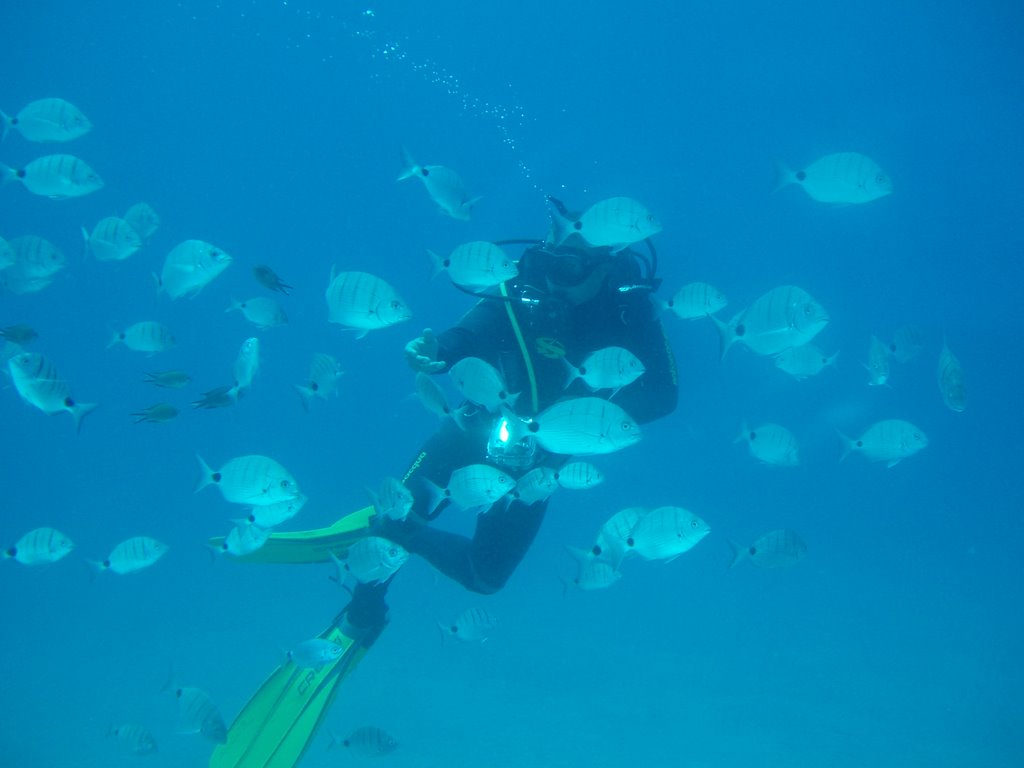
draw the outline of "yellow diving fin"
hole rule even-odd
[[[271,533],[264,545],[251,553],[231,558],[240,562],[296,564],[330,562],[332,555],[343,560],[349,547],[356,541],[369,534],[369,522],[376,512],[371,505],[341,518],[329,527],[304,531]],[[214,537],[209,540],[210,547],[220,550],[225,537]]]
[[[344,652],[337,660],[318,669],[300,669],[290,659],[274,671],[245,705],[228,730],[226,742],[215,747],[208,768],[293,768],[304,754],[336,694],[339,685],[356,666],[383,627],[370,632],[356,630],[344,623],[344,613],[319,636],[343,646]]]

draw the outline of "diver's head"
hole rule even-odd
[[[575,305],[583,304],[598,295],[606,284],[613,262],[611,254],[605,250],[561,249],[550,261],[544,276],[547,291],[549,295],[561,297]]]

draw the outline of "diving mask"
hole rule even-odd
[[[531,434],[521,435],[517,434],[514,423],[506,416],[501,416],[492,430],[487,445],[487,456],[489,460],[498,465],[518,469],[523,469],[531,466],[535,460],[537,452],[537,445]]]

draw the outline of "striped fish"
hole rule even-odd
[[[578,567],[577,574],[571,583],[576,587],[585,591],[607,588],[621,579],[621,573],[608,561],[594,557],[593,553],[572,547],[567,547],[568,552],[575,558]]]
[[[102,219],[96,224],[91,233],[83,227],[82,231],[86,248],[98,261],[121,261],[128,258],[138,251],[142,244],[142,238],[136,230],[124,219],[118,217],[110,216]]]
[[[775,355],[790,347],[798,347],[809,342],[827,325],[829,318],[825,310],[804,290],[796,286],[785,285],[770,290],[726,323],[712,316],[721,337],[721,354],[723,358],[730,347],[738,341],[756,353],[764,355]]]
[[[623,559],[633,552],[633,542],[632,533],[638,522],[648,511],[641,507],[629,507],[618,511],[604,523],[598,533],[595,545],[591,548],[591,555],[596,559],[609,563],[613,570],[617,571]]]
[[[560,487],[556,470],[547,466],[537,466],[520,476],[515,482],[514,494],[515,498],[527,504],[533,504],[548,498]]]
[[[328,322],[339,324],[359,332],[357,338],[362,338],[370,331],[387,327],[411,319],[412,313],[393,287],[380,278],[366,272],[335,272],[333,266],[326,294],[328,309]]]
[[[673,311],[680,319],[700,319],[717,312],[729,304],[723,293],[709,284],[701,282],[695,282],[685,285],[679,289],[669,301],[665,303],[665,307]]]
[[[216,485],[226,501],[253,506],[263,506],[296,499],[300,494],[297,484],[288,470],[271,458],[260,455],[246,455],[229,460],[220,470],[213,471],[201,457],[197,456],[202,475],[194,492],[199,492],[209,485]]]
[[[307,383],[292,385],[300,395],[304,409],[308,411],[309,403],[315,398],[326,401],[333,395],[337,394],[338,383],[343,373],[340,362],[334,356],[324,353],[315,353],[310,365]]]
[[[556,478],[560,486],[567,489],[579,490],[594,487],[604,481],[604,475],[593,465],[587,462],[578,461],[566,464],[557,471]]]
[[[657,234],[662,228],[661,222],[641,203],[629,197],[615,197],[600,201],[578,216],[571,214],[563,203],[552,197],[548,197],[552,205],[552,239],[555,245],[560,245],[573,235],[579,236],[590,247],[610,247],[613,253]]]
[[[304,495],[300,494],[296,498],[267,505],[252,507],[246,521],[264,529],[270,529],[291,519],[302,510],[309,499]]]
[[[234,381],[232,386],[226,390],[225,395],[231,402],[236,402],[248,392],[260,368],[260,344],[258,338],[252,337],[245,340],[241,346],[233,366]]]
[[[39,353],[21,353],[11,358],[7,363],[15,387],[22,399],[48,415],[67,412],[72,416],[77,432],[84,416],[96,408],[95,404],[76,402],[72,396],[67,382],[61,378],[52,362]]]
[[[780,568],[794,565],[805,555],[807,547],[797,534],[790,530],[780,529],[765,533],[748,546],[742,547],[730,541],[735,556],[729,567],[734,567],[744,560],[748,560],[761,568]]]
[[[13,293],[22,294],[37,292],[50,284],[57,273],[65,268],[67,262],[63,253],[52,243],[38,236],[28,235],[15,238],[9,241],[8,245],[13,256],[13,262],[0,275],[5,287]]]
[[[569,383],[578,378],[584,381],[591,390],[610,389],[617,390],[633,382],[645,372],[644,364],[629,350],[619,346],[610,346],[595,351],[588,355],[578,368],[565,361],[570,372]]]
[[[374,536],[368,536],[358,540],[349,548],[345,560],[341,561],[332,554],[332,558],[339,570],[339,584],[346,573],[352,575],[360,584],[375,583],[387,580],[407,561],[409,554],[403,547],[385,538]]]
[[[799,380],[816,375],[827,367],[834,366],[839,353],[837,352],[829,356],[814,344],[809,343],[798,347],[790,347],[776,355],[774,361],[777,368]]]
[[[944,338],[938,364],[938,382],[943,401],[948,408],[956,412],[963,412],[966,407],[966,398],[967,394],[963,370],[959,361],[950,350]]]
[[[12,117],[0,112],[4,124],[3,137],[12,128],[22,135],[26,140],[37,142],[66,142],[82,136],[91,130],[91,122],[78,108],[66,100],[54,97],[34,101],[28,104]]]
[[[174,690],[178,701],[178,720],[179,732],[187,734],[197,733],[216,743],[226,743],[227,737],[227,728],[219,709],[208,694],[200,689],[192,687],[182,687]]]
[[[150,537],[138,536],[127,539],[115,546],[108,557],[102,561],[91,563],[100,571],[108,571],[122,575],[144,569],[154,564],[167,552],[168,546]]]
[[[82,160],[72,155],[58,154],[44,156],[30,162],[22,169],[14,169],[0,164],[0,178],[3,182],[18,181],[31,193],[53,199],[64,199],[86,195],[102,188],[104,183],[97,173]]]
[[[805,168],[796,172],[782,168],[779,188],[792,184],[800,185],[811,198],[821,202],[842,205],[866,203],[893,193],[892,181],[871,158],[857,152],[841,152],[824,156]]]
[[[158,751],[158,746],[154,736],[150,731],[141,725],[128,723],[111,727],[108,734],[115,737],[122,751],[131,756],[141,756],[153,754]]]
[[[251,522],[252,514],[249,518],[232,520],[235,524],[224,539],[219,551],[236,557],[251,553],[261,548],[266,542],[270,534],[270,530]]]
[[[236,310],[240,311],[247,320],[262,329],[284,325],[288,322],[287,314],[281,305],[272,299],[264,297],[256,297],[244,301],[232,300],[232,305],[224,311],[228,312]]]
[[[4,559],[13,559],[25,565],[36,565],[53,563],[61,559],[71,552],[74,546],[72,541],[64,534],[52,528],[46,527],[40,527],[32,530],[24,534],[14,545],[5,549],[3,555]]]
[[[225,270],[232,263],[232,257],[224,251],[209,243],[199,240],[187,240],[174,247],[167,255],[160,275],[157,279],[159,288],[164,291],[174,300],[183,296],[195,297],[207,285]]]
[[[424,481],[430,490],[431,498],[429,509],[431,513],[443,500],[448,499],[461,508],[467,510],[487,508],[514,489],[515,481],[508,475],[492,465],[484,464],[472,464],[453,470],[446,488],[441,488],[424,477]]]
[[[427,250],[435,268],[435,276],[441,272],[447,272],[449,278],[453,283],[471,290],[480,290],[494,286],[518,276],[518,268],[499,246],[485,241],[474,241],[457,246],[448,257],[443,258],[432,251]]]
[[[449,370],[449,375],[465,399],[483,407],[492,412],[497,410],[503,405],[514,405],[517,396],[508,393],[504,377],[493,365],[482,359],[475,357],[465,357],[452,365]]]
[[[145,202],[135,204],[128,209],[124,216],[124,221],[132,227],[142,239],[146,239],[152,235],[159,226],[160,222],[159,216],[153,208]]]
[[[442,640],[446,637],[453,637],[464,642],[484,642],[499,624],[498,619],[483,607],[471,607],[461,612],[453,621],[447,623],[437,622],[442,635]]]
[[[359,757],[376,757],[393,753],[398,746],[398,741],[385,731],[375,726],[362,726],[355,729],[346,737],[340,737],[332,733],[328,749],[334,748],[339,745],[348,749],[355,755]]]
[[[860,453],[871,461],[885,461],[888,468],[895,466],[903,459],[913,455],[928,446],[928,440],[923,431],[907,421],[896,419],[891,419],[878,422],[869,427],[859,438],[853,439],[838,433],[845,445],[841,460],[852,452]]]
[[[670,561],[689,550],[702,540],[710,531],[706,522],[689,510],[673,506],[664,506],[649,511],[641,517],[631,532],[632,544],[632,551],[647,560],[662,560]]]
[[[540,446],[553,453],[572,455],[590,455],[614,452],[635,444],[641,437],[640,426],[621,408],[612,402],[596,397],[582,397],[560,401],[539,414],[529,428]]]
[[[128,349],[151,354],[168,350],[176,346],[176,340],[172,333],[163,325],[156,321],[140,321],[114,334],[111,340],[108,344],[108,348],[118,344],[124,344]]]
[[[411,156],[406,149],[402,147],[402,161],[403,169],[398,177],[399,181],[413,177],[420,178],[428,194],[444,213],[455,219],[467,221],[471,218],[471,210],[480,197],[470,198],[462,180],[456,172],[444,166],[434,165],[420,166]]]
[[[798,466],[800,462],[799,455],[798,443],[794,435],[786,428],[776,424],[766,423],[752,430],[744,423],[738,436],[734,442],[746,442],[751,456],[763,463],[775,466]]]

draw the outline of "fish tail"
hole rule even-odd
[[[448,632],[447,626],[439,620],[434,620],[438,628],[441,640],[441,645],[444,646]]]
[[[411,177],[418,174],[420,167],[412,157],[404,145],[401,150],[402,171],[396,180],[400,181]]]
[[[445,490],[432,481],[427,478],[423,478],[423,482],[426,484],[429,494],[429,500],[426,515],[429,518],[446,497]]]
[[[734,541],[729,538],[728,542],[733,554],[733,558],[729,566],[730,570],[747,557],[747,549],[739,545]]]
[[[329,732],[330,740],[328,745],[327,750],[330,750],[343,742],[333,730]]]
[[[15,169],[3,164],[0,164],[0,183],[5,184],[17,178],[18,174]]]
[[[76,433],[80,433],[81,423],[85,416],[94,410],[98,405],[94,403],[76,403],[68,409],[75,423]]]
[[[546,198],[552,207],[551,212],[551,223],[552,227],[551,238],[554,245],[560,245],[574,232],[574,222],[563,202],[552,196]]]
[[[733,443],[747,442],[749,433],[750,432],[748,424],[745,420],[742,420],[739,434],[737,436],[733,441]]]
[[[293,387],[300,397],[304,412],[309,412],[309,406],[312,399],[315,395],[315,393],[311,388],[301,385],[295,384]]]
[[[464,418],[465,414],[465,409],[469,406],[465,406],[455,409],[448,409],[448,415],[460,430],[464,432],[466,429]]]
[[[445,270],[443,260],[438,254],[427,248],[427,252],[431,260],[434,268],[431,279],[434,279]]]
[[[1,135],[0,133],[0,142],[7,138],[6,137],[9,131],[10,127],[13,122],[12,118],[5,113],[0,110],[0,119],[3,123],[3,130]]]
[[[856,442],[837,429],[837,434],[843,443],[843,451],[840,457],[839,462],[843,461],[854,449]]]
[[[200,477],[194,492],[197,493],[205,488],[205,487],[214,482],[214,472],[204,460],[197,453],[196,458],[200,466]]]
[[[233,311],[242,309],[242,302],[240,302],[232,296],[230,306],[224,310],[226,314],[227,313]]]
[[[776,162],[776,183],[772,193],[774,193],[791,184],[796,183],[797,179],[793,171],[780,161]]]
[[[89,251],[90,235],[87,229],[83,226],[81,230],[83,237],[83,245],[81,255],[81,259],[84,261],[88,255]]]
[[[729,349],[737,338],[733,329],[732,323],[725,323],[712,314],[705,315],[713,321],[720,335],[720,359],[724,359]]]

